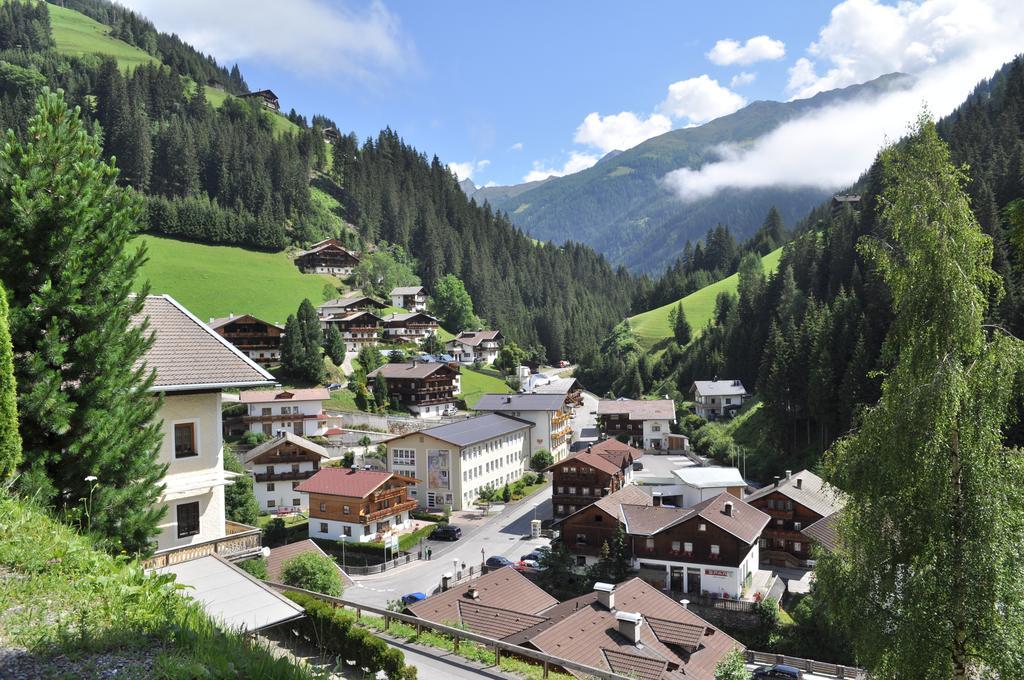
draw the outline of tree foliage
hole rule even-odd
[[[374,251],[363,255],[353,274],[353,283],[365,294],[384,299],[390,299],[390,291],[396,287],[415,286],[422,283],[414,270],[415,262],[403,247],[383,244]]]
[[[530,460],[530,469],[539,473],[544,471],[554,463],[553,457],[550,451],[542,447],[533,453]]]
[[[752,677],[750,671],[747,670],[745,658],[742,652],[737,649],[733,649],[726,654],[718,663],[715,668],[714,676],[714,680],[748,680]]]
[[[224,459],[223,466],[226,471],[240,474],[230,484],[226,485],[224,490],[225,514],[229,520],[250,525],[255,524],[260,513],[260,508],[253,489],[253,478],[247,472],[232,447],[225,445],[224,450]]]
[[[344,587],[338,567],[330,557],[312,552],[305,552],[284,562],[282,566],[281,577],[283,582],[288,585],[340,598]]]
[[[13,352],[8,320],[8,307],[6,293],[0,282],[0,482],[12,476],[21,461],[22,451],[21,437],[18,429],[17,391],[14,374]]]
[[[435,283],[430,300],[430,309],[437,318],[442,326],[456,332],[467,330],[475,330],[479,327],[480,323],[473,310],[473,303],[462,281],[456,276],[448,274]]]

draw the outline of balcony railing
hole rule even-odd
[[[388,489],[377,492],[371,495],[370,500],[371,503],[383,501],[383,500],[401,496],[406,489],[397,486],[396,488]]]
[[[261,547],[261,530],[256,527],[225,520],[225,537],[158,551],[151,557],[143,561],[142,566],[146,569],[156,569],[215,554],[230,560],[238,560],[259,554]]]
[[[326,420],[327,416],[322,412],[315,414],[306,414],[300,413],[282,414],[260,415],[247,415],[242,417],[244,422],[263,422],[284,421],[307,420],[313,420],[317,419]]]
[[[414,500],[404,502],[393,505],[391,507],[372,512],[363,516],[361,521],[365,524],[373,522],[383,518],[393,516],[405,511],[415,509],[418,505],[418,501]]]
[[[270,473],[255,473],[255,481],[260,482],[293,481],[306,480],[315,474],[317,470],[293,471]]]

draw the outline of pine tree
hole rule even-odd
[[[673,332],[676,342],[681,346],[688,345],[692,338],[692,329],[686,317],[685,311],[680,301],[674,309]]]
[[[285,326],[284,335],[281,346],[281,364],[284,371],[290,375],[299,375],[302,369],[303,351],[302,328],[295,314],[288,316]]]
[[[254,524],[257,520],[260,510],[259,505],[254,493],[252,476],[248,474],[231,447],[225,445],[223,466],[226,471],[240,474],[233,481],[225,487],[225,514],[229,520],[246,524]]]
[[[341,333],[336,324],[330,324],[325,339],[324,350],[327,355],[336,366],[341,366],[346,356],[346,348],[344,340]]]
[[[390,403],[390,399],[387,382],[383,375],[379,374],[374,378],[373,389],[373,397],[380,411],[386,411]]]
[[[99,141],[67,106],[62,94],[45,91],[37,100],[37,112],[29,122],[28,142],[22,143],[10,131],[0,153],[0,276],[8,291],[24,458],[21,485],[67,518],[75,519],[114,549],[144,551],[155,534],[161,514],[159,482],[166,469],[156,458],[162,437],[156,417],[160,402],[148,392],[153,377],[137,366],[152,341],[147,330],[131,322],[142,311],[144,296],[129,296],[146,251],[127,245],[140,226],[141,206],[134,193],[117,187],[117,167],[102,161]]]
[[[8,321],[8,306],[4,286],[0,282],[0,482],[8,478],[13,474],[21,460],[22,446],[18,425],[17,394],[14,373],[12,344]]]

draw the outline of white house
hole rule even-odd
[[[299,484],[313,476],[328,457],[326,448],[289,432],[283,432],[274,438],[256,446],[246,454],[243,463],[247,471],[253,476],[255,496],[261,510],[278,514],[308,511],[308,495],[298,491]]]
[[[723,417],[733,417],[741,407],[744,398],[748,396],[747,392],[740,380],[720,380],[716,378],[710,381],[695,381],[692,386],[690,392],[693,396],[696,414],[706,420],[713,420]]]
[[[733,467],[702,467],[693,466],[674,469],[673,473],[679,480],[680,497],[677,503],[683,507],[689,507],[718,496],[723,493],[728,493],[737,498],[742,498],[746,484],[737,468]]]
[[[503,343],[503,337],[499,331],[493,330],[482,330],[480,331],[464,331],[454,338],[446,343],[447,352],[461,363],[468,364],[480,362],[490,366],[497,358]]]
[[[246,405],[247,411],[243,419],[251,432],[274,436],[286,432],[301,436],[323,436],[327,429],[327,418],[322,403],[330,399],[330,394],[327,388],[311,388],[307,389],[253,390],[240,392],[240,402]]]
[[[160,502],[166,509],[157,538],[157,554],[177,548],[222,539],[238,527],[229,528],[225,516],[224,489],[237,475],[224,470],[221,413],[221,391],[226,388],[242,388],[273,384],[273,377],[168,295],[146,296],[142,312],[132,320],[138,325],[147,320],[155,340],[139,364],[155,372],[155,380],[150,391],[164,397],[158,414],[163,435],[158,462],[167,465]]]
[[[409,312],[418,312],[425,311],[427,306],[427,295],[424,286],[412,286],[408,287],[397,287],[391,290],[390,295],[392,306],[407,310]]]
[[[670,450],[671,425],[676,422],[674,401],[670,399],[645,400],[619,399],[617,400],[601,400],[598,404],[597,414],[603,434],[609,437],[625,436],[632,445],[648,450]]]
[[[440,326],[436,318],[422,312],[410,312],[408,313],[396,313],[383,317],[384,336],[386,340],[397,342],[412,342],[420,344],[428,337],[435,334]]]
[[[384,542],[390,537],[406,531],[413,526],[409,513],[416,508],[416,501],[408,498],[408,486],[418,481],[389,472],[338,468],[322,468],[310,478],[299,484],[298,491],[309,494],[309,537],[349,542]]]
[[[478,401],[474,408],[477,412],[496,413],[521,419],[534,424],[530,437],[530,455],[541,449],[547,449],[552,455],[554,462],[558,462],[568,457],[573,435],[572,423],[572,409],[567,405],[565,394],[485,394]]]

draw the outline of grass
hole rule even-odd
[[[483,395],[489,393],[511,393],[511,388],[501,379],[467,367],[461,367],[461,396],[465,401],[468,408],[473,408]]]
[[[275,134],[279,136],[288,133],[296,133],[301,129],[286,117],[280,113],[265,109],[264,113],[270,120],[274,130]],[[229,99],[240,99],[218,87],[213,87],[209,86],[205,88],[205,95],[208,102],[215,108],[219,108]]]
[[[76,11],[48,4],[53,35],[58,53],[74,56],[81,56],[87,54],[99,54],[108,55],[116,59],[120,68],[126,71],[144,63],[159,62],[155,57],[136,47],[110,36],[111,28],[100,23]]]
[[[72,677],[65,669],[75,667],[74,677],[100,675],[110,656],[123,660],[118,676],[177,679],[198,678],[268,677],[311,680],[312,676],[305,668],[275,657],[252,639],[219,630],[199,605],[185,598],[168,577],[147,576],[136,561],[112,557],[95,549],[87,539],[51,518],[45,511],[0,491],[0,647],[26,648],[39,668],[38,677]]]
[[[736,292],[738,284],[738,273],[703,288],[681,299],[686,315],[695,335],[700,333],[713,316],[717,295],[721,292]],[[644,349],[650,349],[661,340],[672,336],[672,330],[669,323],[669,313],[680,301],[675,301],[661,307],[630,317],[629,321],[638,340]],[[766,274],[770,274],[777,269],[782,252],[782,247],[762,257],[762,264]]]
[[[295,514],[282,517],[286,528],[303,524],[308,523],[308,517],[301,514]],[[259,528],[264,528],[274,519],[279,516],[267,513],[269,514],[258,515],[255,525]]]
[[[301,273],[285,253],[265,253],[228,246],[212,246],[147,235],[139,237],[132,242],[147,244],[149,260],[142,268],[136,282],[136,290],[148,279],[153,294],[170,294],[204,322],[213,317],[249,313],[269,322],[283,324],[289,314],[295,313],[304,298],[309,298],[315,305],[322,301],[324,284],[338,285],[337,279],[325,275]]]

